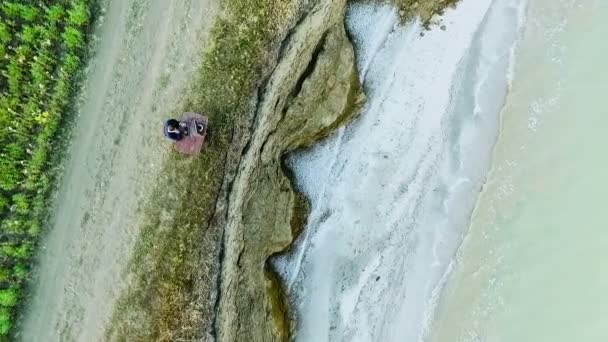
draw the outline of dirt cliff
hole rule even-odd
[[[253,125],[253,132],[245,144],[235,178],[229,185],[221,267],[219,300],[216,320],[217,338],[222,341],[248,340],[261,341],[285,341],[290,336],[290,320],[286,310],[285,298],[278,280],[267,263],[269,257],[287,248],[301,228],[303,207],[307,204],[296,193],[284,171],[282,159],[286,153],[311,144],[354,117],[364,101],[356,69],[354,52],[344,27],[345,1],[320,0],[305,12],[283,43],[278,62],[260,95]]]
[[[223,228],[215,313],[212,335],[219,341],[290,341],[295,328],[290,319],[286,297],[277,276],[268,263],[269,257],[288,248],[305,224],[308,208],[307,200],[297,193],[287,175],[289,171],[283,165],[283,157],[293,150],[310,145],[332,132],[336,128],[347,123],[357,115],[365,99],[358,76],[353,48],[343,24],[348,0],[318,0],[293,3],[300,10],[294,25],[286,35],[266,81],[260,88],[248,132],[242,135],[240,155],[234,160],[234,171],[228,170],[224,188],[225,199],[218,202],[217,225]],[[397,0],[395,4],[404,20],[418,14],[428,28],[444,8],[455,4],[455,0],[423,1]]]

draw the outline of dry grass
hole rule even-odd
[[[131,284],[127,292],[120,300],[107,333],[108,339],[126,341],[170,341],[200,338],[200,325],[211,318],[202,316],[210,310],[192,305],[198,299],[195,285],[198,269],[211,262],[201,257],[200,245],[205,244],[206,234],[214,214],[217,198],[224,179],[227,154],[231,145],[235,127],[254,110],[251,100],[260,84],[263,72],[271,57],[271,46],[276,45],[279,32],[285,29],[286,23],[279,21],[283,18],[291,18],[292,1],[276,2],[272,0],[228,0],[212,31],[210,44],[206,50],[203,65],[190,91],[191,97],[175,112],[192,111],[205,113],[210,117],[212,139],[202,156],[195,158],[172,154],[164,166],[156,188],[147,205],[140,240],[136,246],[130,269]]]

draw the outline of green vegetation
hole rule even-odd
[[[153,341],[194,340],[201,337],[201,327],[209,324],[209,314],[203,306],[212,306],[211,298],[200,298],[198,276],[210,268],[214,260],[201,259],[201,255],[212,255],[213,240],[218,238],[219,231],[209,231],[223,179],[233,137],[254,110],[252,100],[269,66],[273,51],[278,47],[282,35],[294,17],[299,1],[249,0],[226,0],[223,13],[216,21],[204,57],[204,63],[192,87],[189,100],[183,107],[176,110],[176,116],[185,110],[204,112],[209,116],[213,129],[213,136],[203,155],[195,159],[172,153],[161,173],[159,184],[146,209],[146,220],[131,265],[136,281],[114,311],[113,323],[108,332],[108,340]],[[170,189],[185,189],[176,194],[166,190]],[[215,285],[207,280],[202,286],[211,287]]]
[[[429,30],[433,22],[433,17],[436,15],[443,15],[445,9],[454,5],[460,0],[424,0],[426,1],[418,0],[391,0],[399,9],[399,13],[403,21],[407,21],[411,19],[415,16],[420,16],[421,19],[425,28]]]
[[[415,17],[419,16],[425,29],[430,29],[433,24],[433,16],[438,15],[443,15],[446,8],[457,6],[456,5],[459,0],[349,0],[350,2],[357,3],[385,3],[395,5],[399,10],[399,14],[403,22],[407,22]]]
[[[55,1],[5,0],[0,3],[0,336],[5,336],[9,333],[16,314],[16,308],[23,296],[23,287],[28,276],[32,255],[37,242],[46,213],[48,195],[52,182],[50,158],[54,136],[70,102],[74,80],[82,64],[81,59],[85,51],[85,37],[89,27],[90,13],[94,0],[61,0]]]

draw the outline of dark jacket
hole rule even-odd
[[[179,121],[174,119],[170,119],[166,121],[164,128],[164,133],[168,138],[172,140],[177,141],[181,140],[183,137],[182,131],[179,126]],[[171,127],[174,128],[172,132],[169,131]]]

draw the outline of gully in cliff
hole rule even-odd
[[[164,135],[175,142],[175,148],[178,152],[191,155],[196,155],[200,154],[206,139],[208,131],[208,118],[203,115],[191,112],[185,113],[184,114],[181,120],[170,119],[165,122],[164,129]]]

